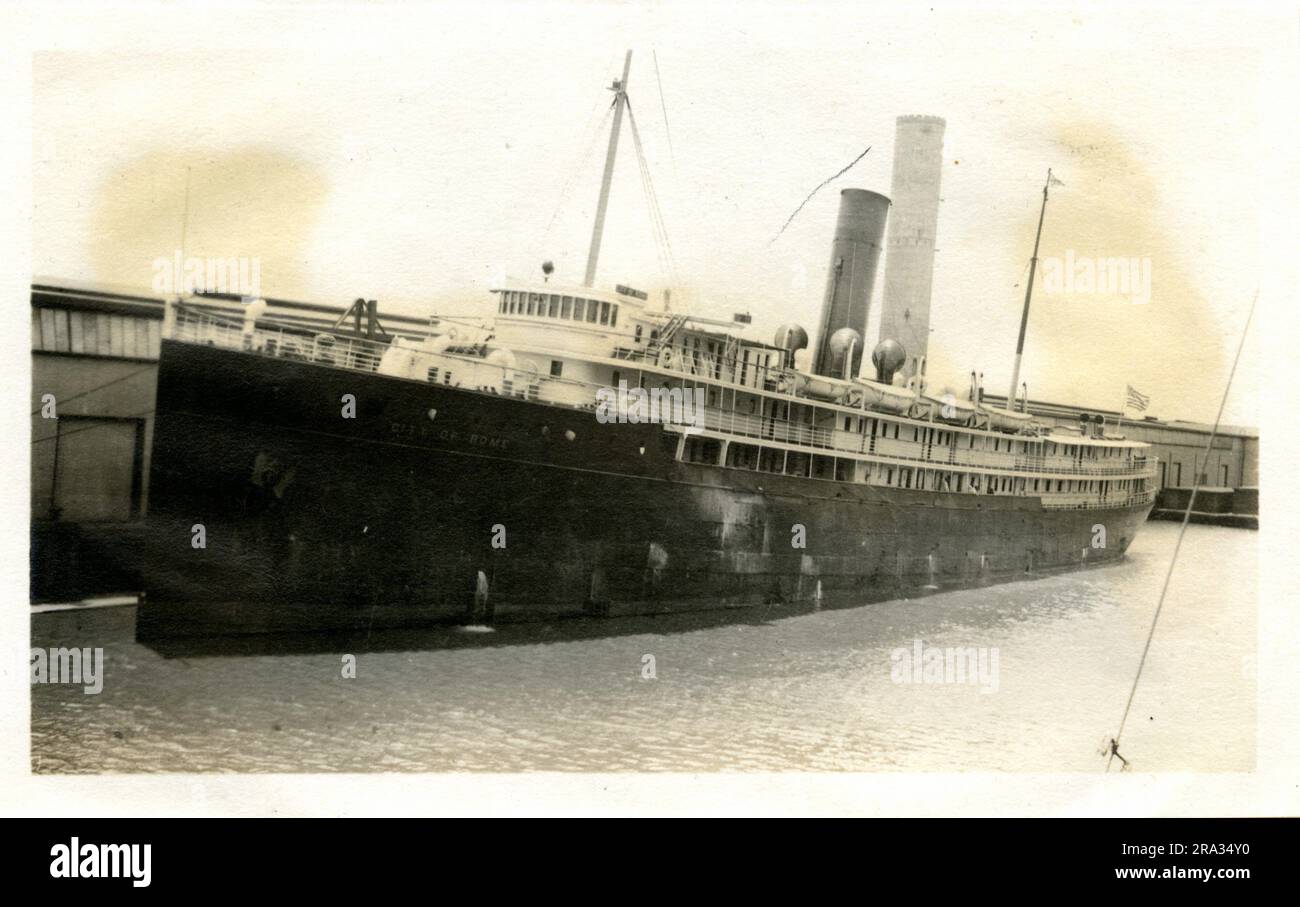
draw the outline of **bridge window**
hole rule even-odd
[[[601,302],[600,313],[600,325],[608,325],[609,321],[610,305],[608,302]]]
[[[616,304],[611,307],[610,324],[611,327],[617,327],[618,312],[619,306]]]
[[[551,360],[550,365],[550,376],[556,378],[561,377],[562,373],[563,363],[561,360]]]
[[[593,300],[589,300],[587,310],[587,323],[596,323],[599,314],[597,301]]]
[[[586,301],[580,298],[574,298],[573,320],[580,321],[584,320],[584,316]]]
[[[571,319],[572,315],[573,298],[569,296],[564,296],[562,300],[562,308],[560,316],[561,318],[566,320]]]
[[[549,317],[554,318],[558,317],[560,308],[560,297],[556,295],[551,295],[549,298],[549,305],[547,315]]]

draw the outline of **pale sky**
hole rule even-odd
[[[1294,197],[1294,110],[1270,109],[1269,63],[1294,43],[1295,17],[1203,8],[1178,14],[1129,6],[979,9],[847,5],[488,4],[469,6],[253,10],[186,24],[190,7],[115,22],[135,43],[67,40],[65,52],[38,54],[33,66],[33,275],[149,289],[154,259],[171,256],[181,240],[187,167],[191,177],[186,253],[260,258],[263,294],[342,305],[359,296],[379,299],[381,312],[466,314],[491,311],[487,287],[503,275],[536,278],[544,259],[555,260],[558,281],[581,282],[607,133],[594,134],[627,49],[634,50],[629,92],[682,284],[695,312],[716,317],[752,311],[751,336],[767,340],[783,320],[817,326],[840,188],[861,187],[889,194],[895,116],[931,113],[947,120],[930,349],[932,386],[964,390],[968,371],[983,370],[990,393],[1006,392],[1042,184],[1048,166],[1064,183],[1049,201],[1042,256],[1150,259],[1151,301],[1139,306],[1112,295],[1051,293],[1037,285],[1022,375],[1033,397],[1116,409],[1127,383],[1152,397],[1152,415],[1213,421],[1253,291],[1270,265],[1261,246],[1266,206]],[[663,285],[628,122],[624,123],[598,284],[624,283],[654,292]],[[1259,370],[1249,342],[1224,421],[1255,425]],[[800,200],[869,145],[873,149],[854,169],[820,191],[776,243],[771,240]],[[877,278],[868,343],[874,345],[883,272]],[[1271,166],[1283,191],[1269,192]]]

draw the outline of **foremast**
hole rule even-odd
[[[614,167],[621,126],[622,115],[627,103],[627,90],[632,52],[629,48],[626,54],[622,79],[613,83],[610,88],[615,94],[613,119],[589,252],[583,286],[587,288],[593,287],[595,278]]]

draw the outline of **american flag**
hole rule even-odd
[[[1126,395],[1127,407],[1139,411],[1145,411],[1148,407],[1150,401],[1149,397],[1144,395],[1135,389],[1130,385],[1128,385]]]

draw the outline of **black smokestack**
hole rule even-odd
[[[844,365],[837,363],[829,345],[830,338],[836,331],[846,327],[854,329],[860,338],[865,337],[871,295],[881,251],[890,200],[884,196],[864,189],[843,189],[841,195],[830,265],[813,370],[818,375],[839,377],[845,373]],[[858,342],[846,374],[856,377],[861,365],[863,344]]]

